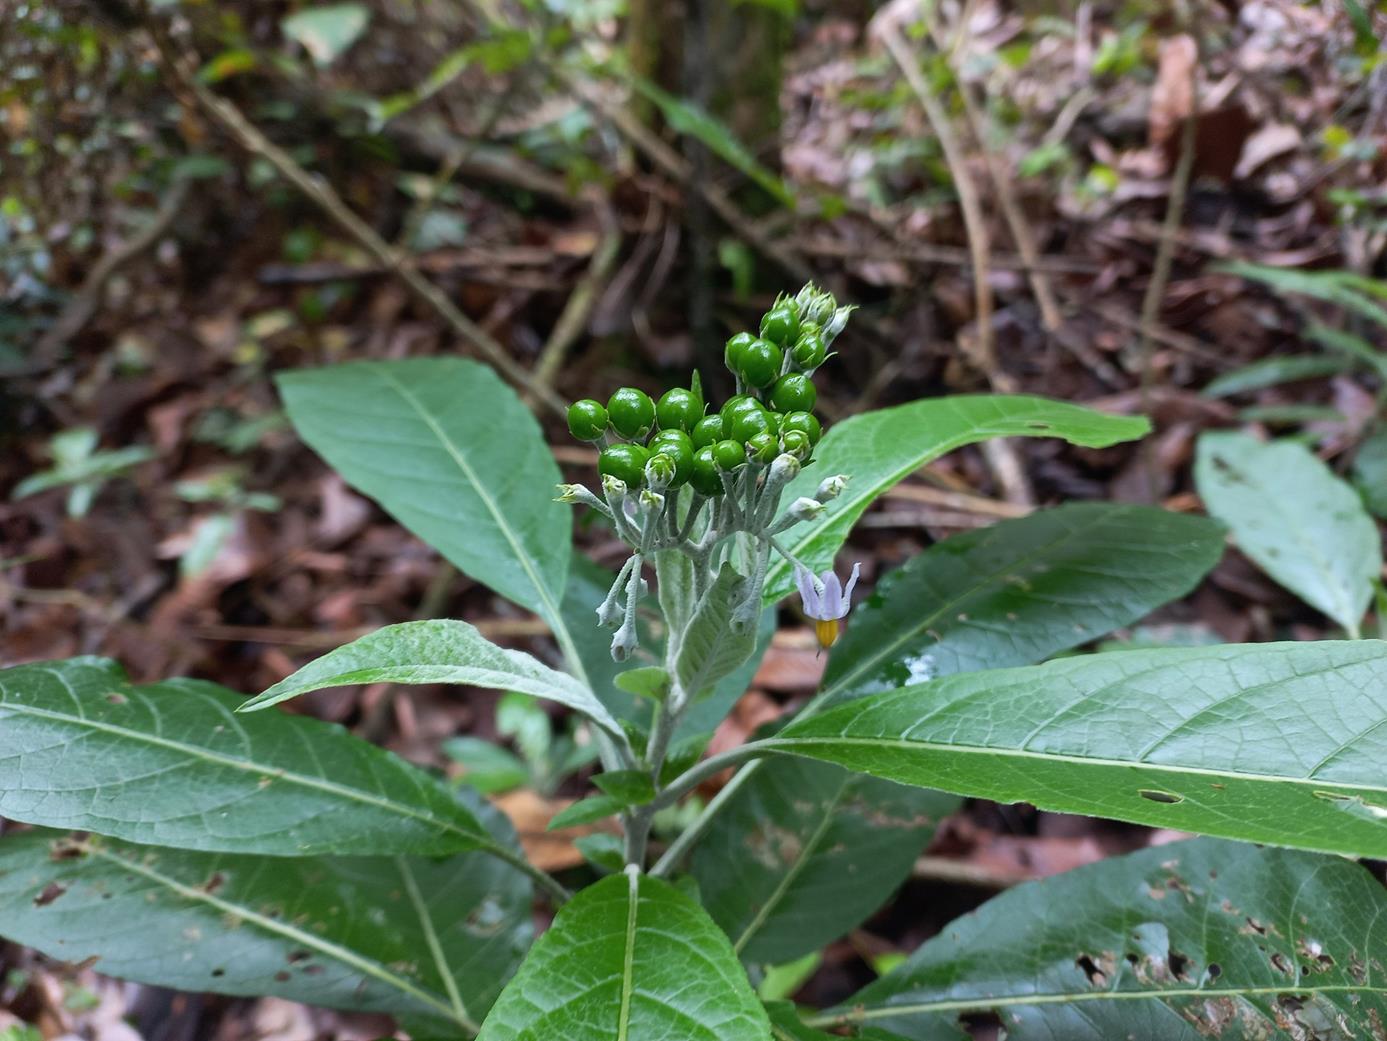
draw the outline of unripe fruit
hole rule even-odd
[[[660,430],[679,430],[689,433],[702,416],[702,407],[696,396],[689,390],[682,388],[671,388],[661,397],[655,410]]]
[[[706,496],[713,496],[722,494],[724,490],[719,472],[716,465],[712,445],[700,449],[695,453],[690,483],[695,490]]]
[[[767,464],[773,461],[780,451],[779,441],[775,434],[768,431],[753,435],[745,443],[748,456],[755,461],[763,464]]]
[[[696,424],[691,434],[692,443],[695,451],[711,445],[721,440],[726,436],[725,425],[721,416],[715,414],[704,418]]]
[[[816,331],[808,333],[801,332],[799,339],[791,350],[792,361],[798,368],[811,371],[823,364],[827,354],[827,350],[821,335]]]
[[[745,444],[750,438],[760,433],[771,431],[770,414],[759,408],[755,410],[748,409],[741,411],[735,418],[728,434],[731,439]]]
[[[775,306],[763,317],[760,328],[762,337],[771,341],[782,347],[792,345],[798,337],[800,325],[798,313],[788,301]]]
[[[779,346],[767,339],[757,338],[744,348],[739,359],[737,373],[748,386],[759,388],[767,386],[774,382],[781,374],[783,362],[783,352]]]
[[[649,396],[639,389],[631,387],[624,387],[617,390],[610,398],[607,407],[611,425],[621,436],[632,439],[643,439],[649,432],[655,423],[655,406]]]
[[[812,451],[812,447],[808,435],[798,430],[790,430],[781,435],[781,443],[783,451],[801,462],[807,461]]]
[[[740,361],[747,346],[757,338],[750,332],[743,331],[735,334],[726,341],[724,360],[726,367],[735,374],[739,371]]]
[[[608,411],[602,404],[592,399],[582,399],[571,404],[567,411],[568,426],[572,435],[580,441],[591,442],[600,440],[606,432],[608,425]]]
[[[676,467],[676,473],[672,484],[677,487],[687,482],[691,475],[695,448],[689,435],[680,430],[663,430],[653,436],[647,447],[652,454],[661,454],[669,457]]]
[[[735,421],[736,417],[746,410],[761,410],[765,407],[754,398],[746,395],[734,395],[725,402],[720,411],[725,429],[729,430]]]
[[[822,435],[821,425],[815,416],[810,413],[797,411],[784,414],[781,421],[781,434],[793,430],[801,431],[807,435],[811,445],[817,445]]]
[[[746,451],[744,445],[737,441],[728,439],[720,442],[713,446],[713,457],[719,469],[726,472],[730,472],[746,464]]]
[[[633,491],[641,486],[644,476],[644,467],[649,458],[649,453],[643,446],[632,444],[616,444],[608,447],[600,453],[598,467],[600,474],[617,478],[625,483],[628,489]]]
[[[813,383],[806,375],[793,373],[781,377],[775,384],[770,394],[770,401],[774,408],[781,412],[792,412],[797,411],[812,412],[816,402],[817,395]]]

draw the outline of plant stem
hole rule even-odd
[[[528,876],[550,896],[556,907],[566,903],[572,896],[570,891],[549,874],[530,863],[525,857],[512,851],[502,845],[486,846],[486,851]]]

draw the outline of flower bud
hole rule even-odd
[[[647,489],[640,492],[640,504],[642,508],[652,513],[660,511],[664,508],[666,501],[664,496],[656,492]]]
[[[773,461],[767,479],[780,484],[787,483],[799,473],[801,467],[800,461],[790,454],[781,454]]]
[[[581,485],[560,483],[556,487],[558,494],[554,501],[571,504],[583,501],[582,493],[588,490]]]
[[[788,510],[788,515],[798,521],[814,521],[825,512],[826,506],[820,501],[806,497],[799,497],[791,504]]]
[[[851,314],[856,309],[854,305],[846,305],[841,307],[835,307],[822,324],[822,337],[825,347],[830,347],[838,335],[845,328]]]
[[[624,481],[611,475],[603,475],[602,482],[604,491],[609,503],[615,507],[620,505],[626,498],[628,489]]]
[[[821,503],[826,503],[838,497],[844,489],[849,478],[845,475],[833,475],[823,480],[818,487],[814,497]]]
[[[661,453],[652,456],[646,464],[644,469],[646,482],[649,488],[656,492],[662,491],[669,486],[676,476],[676,464],[668,455]],[[641,502],[645,503],[645,497],[643,493]]]

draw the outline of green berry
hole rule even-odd
[[[713,496],[722,494],[724,490],[714,456],[713,446],[707,446],[700,449],[695,453],[690,481],[695,490],[706,496]]]
[[[612,427],[623,437],[633,439],[643,439],[654,425],[655,419],[655,406],[649,396],[638,388],[622,387],[615,392],[608,401],[607,409]]]
[[[799,315],[789,301],[775,305],[763,318],[760,326],[761,336],[783,347],[794,344],[799,334],[800,326]]]
[[[744,445],[737,441],[728,439],[720,442],[713,446],[713,457],[719,469],[728,472],[735,470],[746,463],[747,459]]]
[[[801,332],[799,339],[791,350],[791,356],[794,363],[799,369],[811,371],[822,365],[826,357],[827,351],[821,333],[816,332]]]
[[[759,463],[767,464],[773,461],[780,452],[779,441],[775,434],[765,431],[754,435],[745,442],[747,452],[749,457]]]
[[[567,413],[568,426],[572,435],[580,441],[591,442],[600,440],[606,432],[608,425],[608,411],[602,404],[592,399],[583,399],[570,404]]]
[[[808,435],[800,430],[790,430],[781,435],[781,444],[784,451],[793,456],[801,462],[807,461],[813,449]]]
[[[679,430],[686,433],[691,431],[702,415],[702,406],[692,391],[681,388],[671,388],[661,397],[655,410],[660,430]]]
[[[752,397],[744,395],[735,395],[727,400],[722,407],[720,412],[725,428],[730,429],[736,418],[745,411],[752,411],[763,410],[764,406],[759,401]]]
[[[758,388],[768,386],[780,376],[783,362],[783,352],[779,346],[767,339],[757,338],[744,348],[739,359],[737,373],[746,385]]]
[[[770,394],[770,401],[776,410],[782,412],[792,412],[797,411],[812,412],[816,402],[816,390],[811,380],[803,374],[793,373],[781,377],[775,384]],[[617,422],[614,414],[613,423]]]
[[[681,430],[663,430],[652,437],[648,445],[649,452],[668,456],[677,468],[673,485],[680,486],[689,480],[692,470],[695,449],[690,436]]]
[[[623,443],[609,446],[600,453],[598,467],[600,474],[616,477],[623,481],[633,491],[641,486],[644,476],[644,467],[649,458],[649,453],[643,446]]]
[[[759,408],[754,410],[748,409],[739,412],[734,419],[728,435],[731,439],[745,444],[750,438],[758,434],[771,431],[771,421],[767,412]]]
[[[793,430],[804,432],[808,437],[811,445],[817,445],[822,435],[821,423],[810,412],[789,412],[783,416],[781,422],[781,434]]]
[[[724,355],[726,367],[735,374],[739,371],[740,362],[746,347],[757,339],[752,333],[744,331],[735,334],[727,340]]]
[[[721,440],[726,436],[724,421],[720,415],[715,414],[704,418],[697,423],[691,433],[691,437],[694,449],[698,450],[711,445]]]

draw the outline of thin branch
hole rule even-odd
[[[602,236],[584,276],[575,287],[541,351],[534,373],[534,381],[543,387],[551,386],[563,364],[569,349],[584,329],[620,251],[623,237],[616,217],[606,199],[597,198],[593,206],[603,226]]]
[[[436,312],[458,337],[470,343],[508,378],[558,414],[563,412],[563,402],[550,388],[538,385],[527,371],[511,357],[505,348],[462,312],[442,290],[417,271],[369,225],[347,207],[338,194],[320,178],[309,173],[246,118],[233,103],[213,92],[191,72],[160,25],[151,19],[149,26],[163,67],[200,108],[252,154],[265,159],[275,170],[361,245],[379,263],[397,276],[419,300]]]

